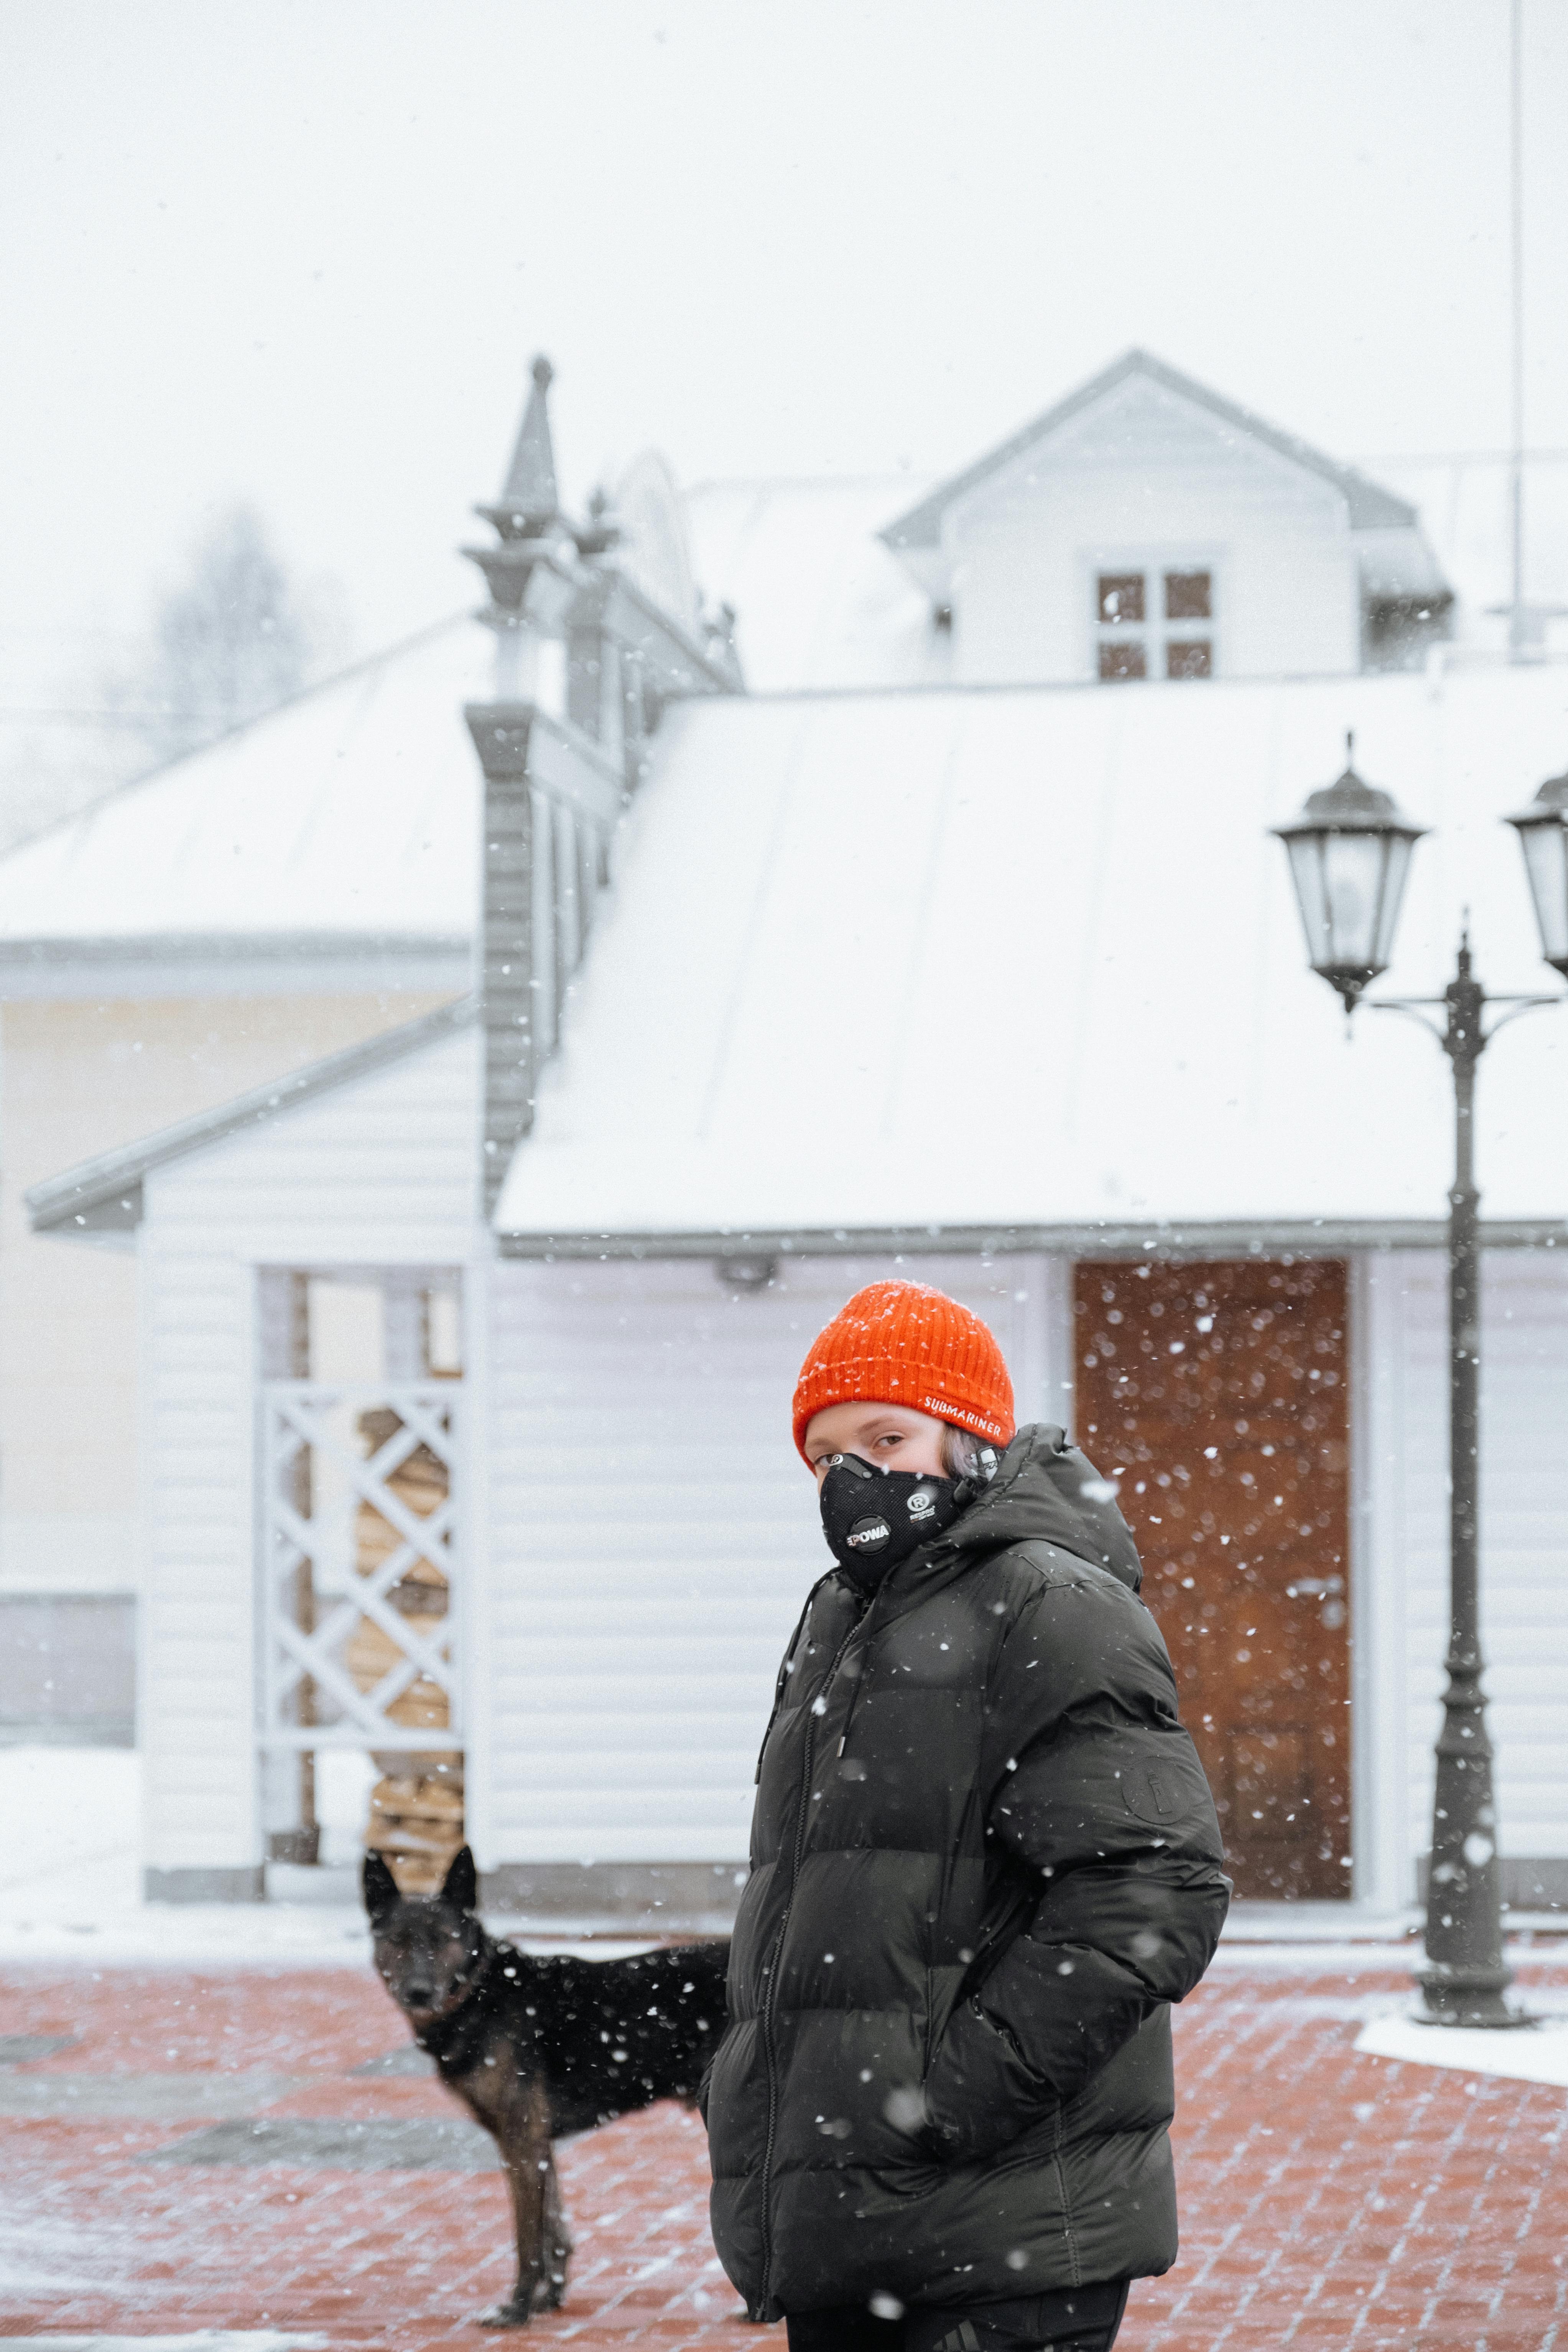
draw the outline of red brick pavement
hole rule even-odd
[[[1568,2099],[1562,2090],[1357,2056],[1352,2047],[1368,1996],[1399,1990],[1397,1978],[1225,1968],[1177,2014],[1184,2252],[1170,2276],[1135,2287],[1121,2352],[1568,2352]],[[163,2165],[145,2161],[196,2126],[87,2117],[0,2122],[0,2337],[36,2332],[154,2334],[268,2326],[321,2334],[332,2347],[478,2352],[472,2315],[510,2285],[505,2200],[500,2177],[451,2172]],[[399,2046],[400,2026],[376,1984],[351,1971],[226,1972],[14,1969],[0,1988],[0,2032],[71,2034],[76,2042],[25,2074],[266,2072],[314,2079],[263,2111],[269,2116],[450,2116],[451,2102],[430,2082],[344,2078],[352,2067]],[[736,2352],[782,2340],[747,2333],[707,2240],[705,2142],[697,2120],[668,2106],[595,2133],[564,2151],[563,2171],[578,2244],[566,2310],[531,2330],[530,2344]],[[1568,1976],[1559,1968],[1526,1979],[1558,2008],[1568,2006]]]

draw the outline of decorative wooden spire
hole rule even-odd
[[[484,573],[490,594],[489,607],[479,616],[505,641],[527,625],[553,635],[573,593],[574,549],[570,531],[560,508],[547,399],[554,371],[542,353],[532,361],[531,394],[499,502],[475,508],[495,528],[499,544],[462,551]],[[508,691],[515,691],[515,655],[507,656]]]
[[[531,371],[532,386],[506,478],[497,504],[479,507],[477,510],[492,522],[504,541],[542,537],[562,520],[547,400],[554,372],[547,357],[541,354],[534,359]]]
[[[585,949],[619,814],[647,770],[647,738],[668,698],[743,692],[727,607],[707,626],[668,614],[616,558],[623,530],[603,491],[594,494],[586,520],[573,521],[561,511],[546,399],[554,372],[540,355],[517,444],[498,503],[476,509],[496,529],[496,543],[462,550],[485,575],[490,601],[476,617],[498,636],[495,696],[465,711],[485,778],[481,969],[485,1065],[482,1190],[485,1218],[491,1216],[513,1154],[531,1129],[537,1074],[555,1045],[568,986]],[[565,642],[564,711],[542,698],[534,656],[540,640]]]

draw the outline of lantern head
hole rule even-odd
[[[1527,810],[1507,820],[1519,832],[1539,929],[1542,958],[1568,978],[1568,773],[1545,780]]]
[[[1286,845],[1311,967],[1338,992],[1350,1013],[1371,982],[1387,968],[1414,845],[1425,830],[1404,818],[1392,796],[1360,779],[1351,763],[1354,739],[1347,733],[1347,767],[1333,784],[1310,793],[1299,818],[1274,830]]]

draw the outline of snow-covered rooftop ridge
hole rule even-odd
[[[465,701],[490,698],[494,649],[488,632],[459,615],[371,658],[225,739],[128,786],[0,857],[0,975],[68,961],[81,966],[173,950],[193,957],[246,952],[291,965],[324,950],[336,957],[466,949],[477,922],[480,778],[460,713]],[[922,486],[897,474],[880,478],[708,482],[685,500],[697,575],[709,597],[733,604],[747,687],[757,696],[947,688],[952,640],[879,534]],[[1417,495],[1444,572],[1461,593],[1461,634],[1501,643],[1502,624],[1477,617],[1507,592],[1506,484],[1500,461],[1453,458],[1386,468]],[[1568,601],[1568,464],[1531,474],[1532,593]],[[1042,688],[1041,698],[1084,699],[1086,689]],[[1116,698],[1164,695],[1152,688],[1116,688]]]
[[[956,475],[946,479],[888,525],[882,536],[890,549],[914,549],[937,543],[945,510],[1025,453],[1045,443],[1068,423],[1131,378],[1140,376],[1204,409],[1236,433],[1247,436],[1330,483],[1344,496],[1351,530],[1409,528],[1416,522],[1415,509],[1370,479],[1142,350],[1133,348]]]
[[[0,965],[52,943],[284,940],[289,942],[468,942],[476,919],[480,782],[461,718],[463,701],[489,692],[493,650],[488,635],[464,615],[429,628],[171,766],[131,784],[0,858]]]
[[[934,623],[930,603],[879,534],[931,487],[905,474],[879,478],[721,480],[696,484],[686,497],[696,574],[709,596],[731,602],[738,613],[737,640],[751,692],[945,684],[951,674],[952,636]],[[1460,455],[1377,459],[1403,512],[1415,515],[1443,577],[1458,594],[1454,631],[1463,648],[1504,648],[1505,624],[1488,613],[1510,594],[1509,478],[1506,457]],[[1568,462],[1542,457],[1527,467],[1527,585],[1531,595],[1568,605]],[[1568,648],[1568,620],[1548,640]]]
[[[1439,1229],[1451,1168],[1450,1078],[1437,1046],[1403,1024],[1363,1012],[1350,1046],[1331,992],[1307,971],[1282,851],[1268,832],[1339,769],[1344,728],[1355,728],[1358,767],[1436,832],[1417,851],[1391,987],[1431,994],[1445,984],[1467,903],[1483,979],[1500,988],[1544,986],[1517,841],[1498,818],[1522,804],[1568,749],[1568,669],[1546,668],[1074,692],[866,696],[688,705],[669,716],[629,826],[619,884],[575,986],[560,1053],[541,1084],[534,1132],[515,1156],[496,1222],[527,1249],[592,1238],[1115,1227],[1163,1222],[1312,1229],[1320,1219]],[[1479,1129],[1487,1216],[1559,1223],[1568,1213],[1568,1023],[1544,1012],[1510,1027],[1481,1070]]]

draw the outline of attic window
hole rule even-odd
[[[1215,671],[1213,573],[1208,569],[1151,569],[1099,572],[1096,579],[1098,676],[1106,683],[1161,677],[1174,679],[1211,677]]]

